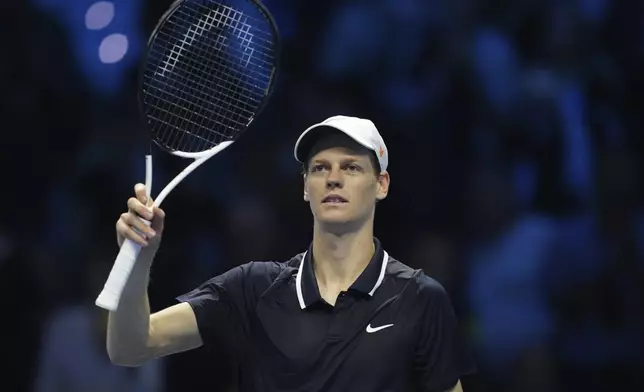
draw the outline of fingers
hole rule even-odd
[[[128,211],[122,214],[116,224],[117,238],[120,247],[124,239],[129,239],[143,246],[147,246],[150,240],[155,237],[160,235],[163,228],[163,223],[165,216],[165,212],[157,207],[151,207],[153,202],[146,194],[146,187],[142,184],[136,184],[134,188],[135,196],[128,199],[127,204]]]
[[[156,234],[155,230],[150,227],[149,221],[145,221],[139,216],[130,212],[121,215],[121,220],[123,220],[127,225],[146,236],[149,237],[155,236]]]
[[[150,225],[138,215],[130,211],[122,214],[116,224],[117,237],[117,241],[120,247],[124,239],[129,239],[143,246],[147,246],[150,240],[159,235],[162,229],[162,219],[158,219],[155,217],[152,221],[152,225]],[[162,210],[158,209],[161,215],[165,216]]]
[[[134,197],[130,198],[127,202],[128,211],[134,214],[139,216],[144,219],[151,220],[154,216],[153,212],[144,204],[141,201]]]
[[[118,220],[116,225],[117,235],[117,240],[120,247],[124,239],[128,239],[135,242],[144,247],[148,245],[147,239],[132,228],[123,217]]]

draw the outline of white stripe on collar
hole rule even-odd
[[[382,283],[384,279],[385,274],[388,260],[389,256],[387,252],[383,250],[383,260],[382,262],[380,274],[378,279],[376,283],[370,292],[369,291],[370,296],[373,296],[376,290]]]
[[[306,307],[303,296],[302,290],[302,286],[301,282],[302,278],[302,273],[304,262],[306,258],[307,252],[304,252],[296,278],[296,292],[297,296],[301,309],[303,309]]]
[[[307,253],[309,251],[304,251],[301,262],[296,277],[296,292],[298,301],[301,309],[305,309],[306,305],[303,297],[302,288],[302,272]],[[372,289],[369,293],[370,296],[373,296],[375,292],[382,283],[383,282],[386,271],[387,264],[389,257],[388,253],[383,250],[383,258],[381,264],[381,268],[379,276],[377,281]]]

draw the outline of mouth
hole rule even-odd
[[[347,203],[348,201],[344,198],[338,195],[329,195],[322,199],[322,203],[325,204],[338,204]]]

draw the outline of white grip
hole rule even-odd
[[[104,309],[111,311],[116,311],[124,288],[129,278],[131,272],[135,264],[141,249],[141,245],[126,238],[122,245],[103,289],[95,301],[96,305]]]
[[[115,261],[109,276],[103,289],[95,301],[97,306],[110,311],[116,311],[118,307],[123,291],[140,252],[141,246],[136,243],[126,239],[122,245],[119,253]],[[210,158],[224,149],[231,145],[234,141],[224,141],[212,149],[198,156],[192,156],[195,160],[169,182],[163,190],[159,193],[154,202],[155,206],[160,207],[161,203],[176,186],[187,176],[198,167]],[[146,190],[149,199],[152,185],[152,158],[149,154],[146,158]],[[188,155],[182,155],[175,152],[174,155],[188,157]],[[149,226],[150,222],[143,220]]]
[[[103,289],[95,301],[95,305],[102,308],[113,312],[117,310],[121,296],[135,264],[141,249],[140,245],[126,238],[122,245]],[[151,155],[146,155],[146,172],[145,176],[146,194],[149,200],[151,192],[152,180],[152,159]],[[149,227],[152,222],[141,219]],[[144,234],[139,232],[140,236]]]

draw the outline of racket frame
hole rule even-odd
[[[258,0],[243,0],[256,6],[268,21],[272,31],[274,40],[274,61],[268,85],[264,92],[264,96],[262,101],[254,114],[249,120],[242,130],[238,134],[235,140],[242,136],[254,120],[257,117],[262,113],[269,100],[268,98],[272,95],[275,83],[281,63],[281,41],[278,27],[274,18],[264,4]],[[139,70],[144,70],[150,56],[150,48],[152,43],[168,19],[178,10],[182,3],[195,0],[176,0],[162,15],[155,26],[146,44],[146,51],[139,66]],[[141,120],[146,126],[146,130],[150,132],[145,108],[144,95],[143,96],[145,72],[139,72],[137,79],[137,99]],[[157,141],[157,139],[149,135],[155,144],[164,151],[177,156],[187,158],[196,158],[205,152],[192,153],[172,150]]]
[[[280,66],[281,50],[280,34],[276,22],[267,8],[259,0],[243,0],[255,5],[268,21],[272,31],[274,55],[273,64],[268,85],[264,91],[264,96],[259,106],[244,128],[239,130],[235,139],[223,141],[209,150],[198,152],[186,152],[170,150],[152,137],[148,121],[146,107],[144,100],[144,86],[145,70],[150,54],[150,49],[161,28],[183,3],[190,0],[177,0],[169,7],[159,19],[148,40],[145,53],[142,57],[139,67],[137,98],[140,118],[148,132],[148,136],[160,149],[178,157],[195,159],[191,163],[172,179],[162,190],[149,208],[158,207],[174,188],[200,165],[232,144],[243,135],[254,120],[265,108],[273,91]],[[103,289],[95,301],[95,305],[109,311],[117,311],[123,289],[135,263],[141,249],[140,245],[130,240],[125,239]],[[150,201],[151,195],[153,174],[152,153],[145,155],[146,167],[145,173],[146,195]],[[129,259],[124,262],[119,262],[120,258]],[[150,225],[149,221],[144,220],[145,224]]]

